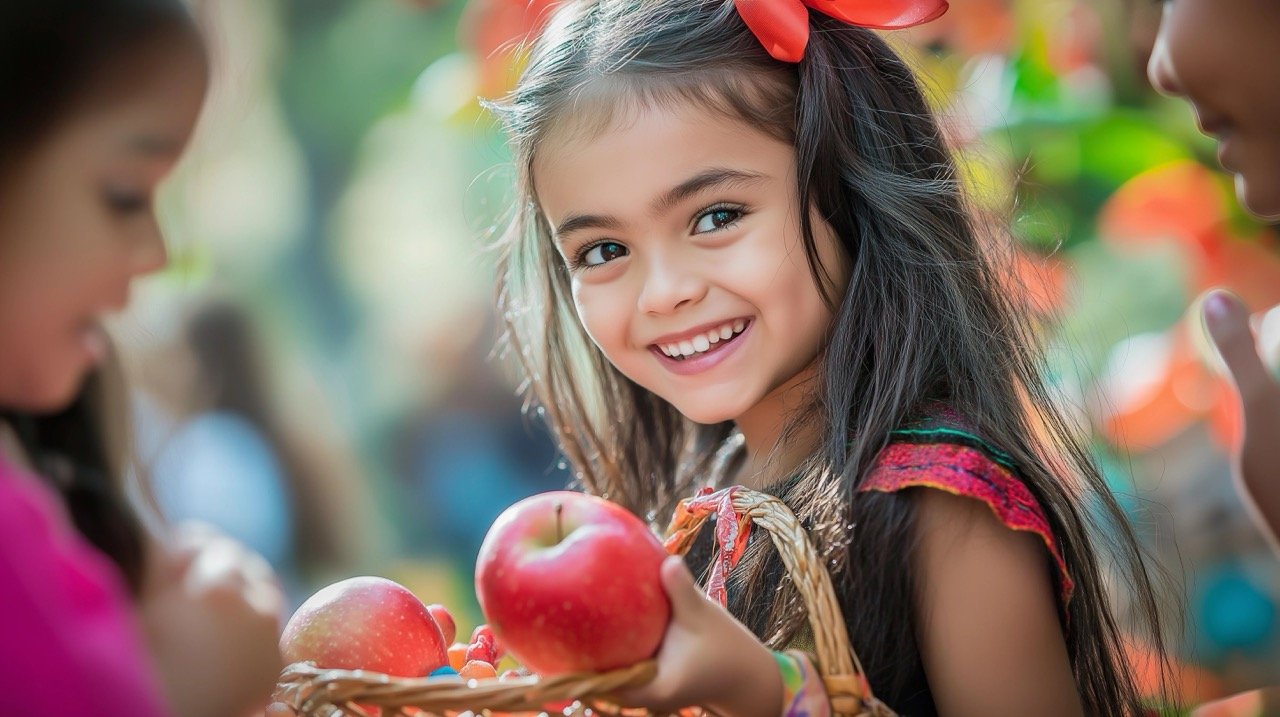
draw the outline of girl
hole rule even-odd
[[[1275,221],[1280,215],[1280,83],[1275,72],[1272,48],[1280,34],[1280,5],[1264,0],[1171,0],[1164,3],[1160,27],[1148,65],[1150,83],[1161,93],[1186,99],[1194,107],[1201,130],[1219,139],[1218,159],[1224,168],[1234,173],[1236,192],[1244,208],[1259,219]],[[1280,413],[1280,384],[1263,360],[1249,324],[1249,312],[1237,297],[1225,291],[1212,291],[1200,302],[1203,319],[1239,394],[1244,420],[1244,438],[1233,458],[1238,489],[1255,508],[1260,525],[1280,548]],[[1224,717],[1271,714],[1280,709],[1280,688],[1271,687],[1206,705],[1195,713],[1204,717]]]
[[[1167,95],[1183,97],[1194,106],[1201,130],[1220,139],[1218,157],[1224,168],[1234,173],[1237,194],[1243,206],[1261,220],[1280,218],[1280,80],[1274,70],[1274,43],[1280,36],[1280,5],[1266,0],[1180,0],[1165,3],[1159,33],[1147,68],[1153,87]],[[1242,398],[1246,425],[1245,440],[1235,461],[1241,490],[1255,503],[1262,523],[1274,538],[1280,533],[1280,482],[1274,478],[1280,467],[1280,388],[1261,359],[1248,324],[1248,312],[1238,300],[1226,292],[1211,293],[1203,303],[1205,321]]]
[[[1028,320],[960,193],[956,169],[912,72],[870,28],[898,27],[932,19],[946,9],[942,1],[585,0],[565,3],[553,16],[513,94],[497,106],[511,133],[524,201],[502,249],[503,301],[511,345],[530,375],[532,392],[586,488],[656,519],[701,484],[741,484],[779,494],[809,528],[835,579],[851,638],[879,698],[908,715],[1131,715],[1141,709],[1134,680],[1123,661],[1120,631],[1104,590],[1103,556],[1096,545],[1085,503],[1111,522],[1119,568],[1156,629],[1151,590],[1134,538],[1078,439],[1055,407],[1042,379]],[[731,617],[699,596],[679,560],[663,567],[674,611],[654,682],[628,696],[633,703],[664,709],[697,702],[727,715],[765,715],[827,709],[808,662],[766,650],[805,645],[804,617],[767,541],[757,542],[729,581]]]
[[[126,304],[132,279],[163,267],[166,253],[150,206],[157,184],[173,166],[192,131],[206,86],[206,58],[192,20],[175,0],[43,0],[0,4],[0,95],[8,104],[0,116],[0,438],[0,668],[7,685],[0,704],[12,714],[236,715],[265,702],[280,662],[275,645],[280,597],[261,561],[225,539],[187,533],[162,546],[147,534],[123,495],[119,395],[101,319]]]

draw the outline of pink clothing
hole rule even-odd
[[[133,609],[121,578],[113,564],[78,535],[58,507],[55,497],[43,486],[0,461],[0,715],[93,715],[97,717],[164,717],[168,715],[143,647]]]

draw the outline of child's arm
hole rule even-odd
[[[267,562],[229,538],[201,526],[180,526],[166,545],[154,545],[150,551],[147,584],[138,610],[158,672],[174,713],[180,717],[224,717],[245,714],[249,709],[261,709],[267,702],[282,666],[278,643],[283,597]]]
[[[919,641],[924,665],[938,714],[947,717],[976,717],[996,714],[1078,717],[1084,712],[1069,663],[1055,598],[1055,588],[1043,542],[1033,534],[1014,531],[1002,524],[982,502],[938,490],[917,488],[910,491],[917,507],[918,552],[915,557],[918,586]]]
[[[1203,303],[1205,321],[1211,336],[1225,362],[1238,393],[1243,410],[1245,425],[1243,444],[1234,458],[1234,466],[1241,491],[1251,499],[1261,519],[1262,526],[1270,535],[1275,546],[1280,548],[1280,387],[1261,360],[1249,323],[1248,311],[1237,298],[1225,291],[1215,291]]]
[[[778,662],[770,651],[745,627],[720,606],[708,599],[700,592],[682,559],[672,556],[662,565],[662,579],[672,605],[672,619],[657,657],[658,673],[653,682],[619,697],[628,706],[641,706],[662,711],[673,711],[686,706],[701,705],[718,714],[736,717],[777,717],[783,712],[783,684]]]

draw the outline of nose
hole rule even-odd
[[[694,268],[672,257],[655,256],[649,263],[637,304],[640,311],[649,314],[669,314],[687,305],[695,304],[707,294],[707,283]]]
[[[141,276],[153,273],[167,266],[168,256],[167,249],[163,235],[157,223],[153,219],[137,238],[132,248],[130,270],[132,276]]]
[[[1154,89],[1167,96],[1180,96],[1184,94],[1172,59],[1167,31],[1163,22],[1157,36],[1147,66],[1148,79]]]

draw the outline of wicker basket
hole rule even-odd
[[[427,678],[399,678],[371,672],[319,669],[308,663],[291,664],[282,674],[276,697],[304,717],[365,716],[369,713],[359,705],[382,708],[382,715],[418,714],[450,715],[465,712],[543,712],[546,705],[575,701],[565,715],[597,713],[647,717],[645,710],[621,710],[608,702],[608,696],[618,690],[643,684],[652,679],[657,669],[651,661],[604,674],[579,674],[546,678],[530,677],[507,680],[473,680],[467,683]],[[851,646],[831,580],[794,514],[776,497],[736,487],[724,493],[739,518],[768,531],[806,606],[814,638],[816,665],[824,680],[834,713],[843,717],[893,717],[893,712],[873,697]],[[683,556],[711,513],[679,510],[668,532],[668,550]]]

